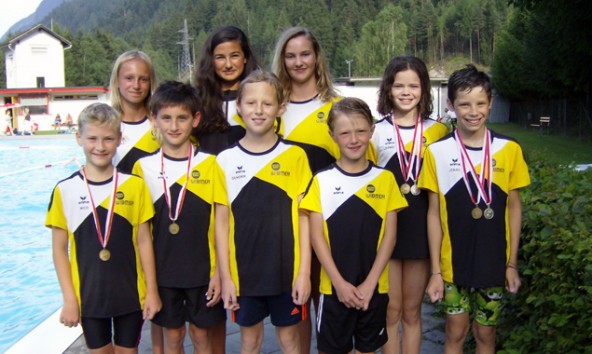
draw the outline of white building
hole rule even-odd
[[[99,101],[106,102],[108,98],[108,89],[102,86],[90,87],[65,87],[64,50],[71,48],[72,44],[68,40],[40,24],[1,44],[6,50],[5,58],[6,64],[6,89],[0,89],[0,106],[8,105],[16,108],[12,108],[13,125],[16,129],[21,126],[23,121],[25,107],[30,110],[33,126],[40,130],[52,130],[54,118],[59,113],[63,122],[67,114],[71,114],[76,122],[79,113],[86,105]],[[2,109],[0,116],[4,114]]]
[[[43,25],[40,24],[0,45],[6,48],[5,58],[6,68],[6,88],[23,88],[64,87],[65,83],[64,54],[64,50],[71,48],[72,44],[67,40],[52,31]]]

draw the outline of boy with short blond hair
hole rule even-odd
[[[317,320],[317,346],[320,353],[350,353],[354,347],[358,352],[374,352],[387,342],[386,315],[388,300],[388,263],[396,241],[397,212],[409,205],[400,192],[392,172],[378,167],[367,160],[366,155],[374,129],[372,115],[366,103],[356,98],[346,98],[332,105],[327,122],[330,134],[339,147],[340,157],[335,163],[315,175],[300,205],[301,209],[310,213],[310,224],[312,244],[322,266],[320,290],[321,295]]]
[[[120,115],[107,104],[96,103],[84,108],[78,120],[77,142],[82,146],[87,162],[81,169],[57,184],[53,191],[45,224],[52,229],[52,243],[54,263],[64,299],[60,320],[65,326],[72,327],[81,323],[88,348],[100,352],[133,352],[137,350],[144,319],[151,319],[162,308],[157,290],[152,243],[149,222],[154,213],[148,188],[141,178],[118,171],[112,164],[112,159],[121,140]]]
[[[298,326],[306,312],[304,307],[310,294],[310,261],[311,253],[307,217],[298,213],[298,202],[312,176],[304,149],[281,140],[274,132],[274,124],[284,109],[282,90],[278,80],[273,74],[257,71],[250,74],[240,85],[237,102],[237,110],[245,123],[246,131],[245,137],[236,144],[221,152],[217,157],[217,178],[215,188],[216,216],[216,244],[219,260],[224,306],[232,311],[234,321],[241,326],[241,347],[243,353],[260,353],[263,339],[263,319],[269,315],[276,330],[282,352],[300,354],[300,346]]]

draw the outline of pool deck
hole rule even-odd
[[[423,331],[423,340],[421,350],[421,354],[438,354],[443,353],[444,335],[444,317],[436,315],[436,308],[431,304],[424,303],[422,307]],[[282,353],[276,339],[274,327],[267,318],[264,322],[264,340],[261,353]],[[240,353],[240,331],[238,326],[230,321],[227,321],[226,348],[226,352],[230,354],[236,354]],[[150,330],[149,322],[147,322],[143,329],[138,352],[144,354],[152,353],[151,347]],[[88,354],[89,352],[86,347],[84,340],[81,335],[63,354]],[[193,353],[193,347],[189,338],[187,336],[184,343],[185,353]],[[313,334],[311,349],[311,354],[316,354],[316,339]]]

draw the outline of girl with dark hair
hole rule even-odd
[[[214,31],[206,40],[202,48],[198,65],[195,74],[195,83],[198,93],[203,104],[202,121],[193,133],[199,144],[201,149],[209,153],[216,154],[226,147],[231,145],[242,138],[245,133],[242,121],[236,112],[236,95],[240,83],[246,76],[259,67],[258,62],[243,31],[233,26],[225,26]]]
[[[401,192],[406,197],[409,207],[399,213],[397,227],[397,242],[389,263],[389,303],[387,311],[387,321],[388,341],[382,348],[383,353],[400,353],[402,348],[402,353],[419,353],[422,335],[421,328],[421,304],[429,275],[429,255],[427,235],[427,212],[428,202],[427,193],[420,191],[415,183],[422,167],[422,158],[425,148],[448,133],[447,126],[429,118],[432,108],[431,84],[427,68],[421,60],[412,56],[402,56],[391,59],[385,70],[380,87],[377,110],[383,117],[377,124],[372,139],[378,166],[386,168],[394,173]],[[402,340],[399,332],[399,324],[402,323]]]

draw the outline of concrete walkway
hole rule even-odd
[[[436,310],[433,305],[424,303],[422,307],[423,329],[423,340],[421,350],[421,354],[438,354],[443,353],[444,335],[444,318],[436,316]],[[265,334],[262,349],[262,353],[268,354],[281,352],[275,336],[275,330],[268,317],[264,323]],[[236,354],[240,353],[240,328],[229,320],[227,323],[226,352],[230,354]],[[139,354],[145,354],[152,353],[150,335],[150,326],[148,321],[144,327],[142,332],[142,336],[139,347]],[[87,354],[89,353],[82,337],[80,337],[63,353],[68,354]],[[189,354],[193,353],[193,348],[190,339],[187,337],[185,341],[185,353]],[[311,354],[317,354],[316,345],[316,339],[313,334]]]

